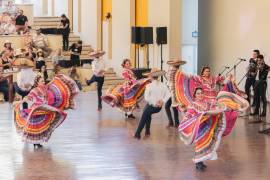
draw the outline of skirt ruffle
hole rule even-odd
[[[140,80],[135,84],[128,88],[124,85],[118,85],[114,87],[109,89],[106,94],[102,97],[103,101],[113,107],[117,107],[119,109],[125,112],[129,112],[133,111],[136,107],[138,102],[142,99],[146,86],[146,85],[150,83],[150,79],[144,79]]]

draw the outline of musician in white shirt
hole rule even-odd
[[[88,86],[95,82],[97,83],[97,87],[98,101],[98,110],[99,112],[102,108],[102,98],[101,100],[102,93],[102,89],[104,82],[104,76],[106,68],[106,66],[104,61],[101,57],[106,53],[103,51],[97,51],[90,54],[90,58],[93,58],[92,65],[93,76],[88,81],[86,78],[86,83]]]
[[[143,129],[145,125],[146,127],[145,134],[146,136],[150,136],[150,132],[151,118],[152,114],[159,113],[162,108],[163,104],[170,98],[170,93],[168,87],[163,83],[158,80],[159,76],[163,76],[166,72],[159,70],[152,70],[152,71],[149,76],[151,77],[152,81],[151,83],[146,86],[146,88],[144,96],[147,103],[143,111],[143,113],[134,137],[135,138],[140,139],[141,137],[141,132]]]

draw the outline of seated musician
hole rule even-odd
[[[3,72],[3,67],[0,66],[0,92],[4,94],[4,100],[6,101],[10,100],[7,98],[9,98],[9,94],[8,83],[7,79],[4,77]]]

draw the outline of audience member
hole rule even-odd
[[[18,14],[15,19],[16,30],[18,34],[24,34],[26,31],[28,27],[28,18],[23,14],[23,10],[19,10],[18,13]]]
[[[8,83],[7,79],[3,76],[3,67],[0,66],[0,92],[3,93],[4,97],[5,102],[6,101],[10,100],[7,98],[9,98],[9,94]]]
[[[70,48],[69,49],[71,53],[70,59],[71,61],[72,66],[80,66],[80,56],[82,49],[82,41],[78,41],[78,42],[72,44]]]
[[[75,81],[79,89],[82,90],[82,86],[80,80],[79,81],[80,78],[79,73],[78,75],[77,70],[75,66],[72,66],[69,72],[69,76]]]
[[[68,51],[69,46],[69,42],[70,26],[70,22],[68,18],[67,18],[65,14],[61,15],[61,20],[60,27],[62,31],[63,43],[63,49],[64,51]]]
[[[48,83],[48,74],[47,69],[45,64],[44,67],[43,65],[39,71],[40,76],[43,78],[45,83]]]
[[[14,19],[17,15],[19,10],[15,5],[12,0],[9,0],[4,10],[5,13],[6,11],[9,15],[10,16]]]
[[[36,61],[36,69],[39,69],[40,70],[42,66],[45,66],[45,58],[44,53],[40,48],[37,52]]]
[[[65,60],[65,59],[62,53],[62,49],[60,48],[58,49],[57,49],[52,57],[52,60],[54,65],[59,64],[59,61],[64,60]]]
[[[39,27],[36,31],[36,34],[33,38],[33,46],[38,49],[42,49],[44,53],[45,57],[51,56],[50,55],[52,51],[48,46],[48,41],[47,36],[41,33],[41,29]]]

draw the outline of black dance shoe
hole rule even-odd
[[[260,115],[260,117],[266,117],[266,112],[264,110]]]
[[[255,113],[250,113],[250,116],[255,116],[260,114],[257,112],[253,112]]]
[[[142,137],[138,134],[136,134],[135,133],[134,138],[140,140],[141,138]]]
[[[206,168],[208,166],[204,165],[204,163],[203,162],[199,162],[195,164],[196,168],[196,170],[203,172]]]
[[[135,119],[136,117],[132,114],[126,116],[130,119]]]
[[[148,137],[150,136],[150,132],[145,132],[145,136]]]
[[[44,147],[40,144],[34,144],[34,148],[38,149]]]
[[[169,122],[167,126],[167,128],[174,127],[174,126],[173,122]]]

